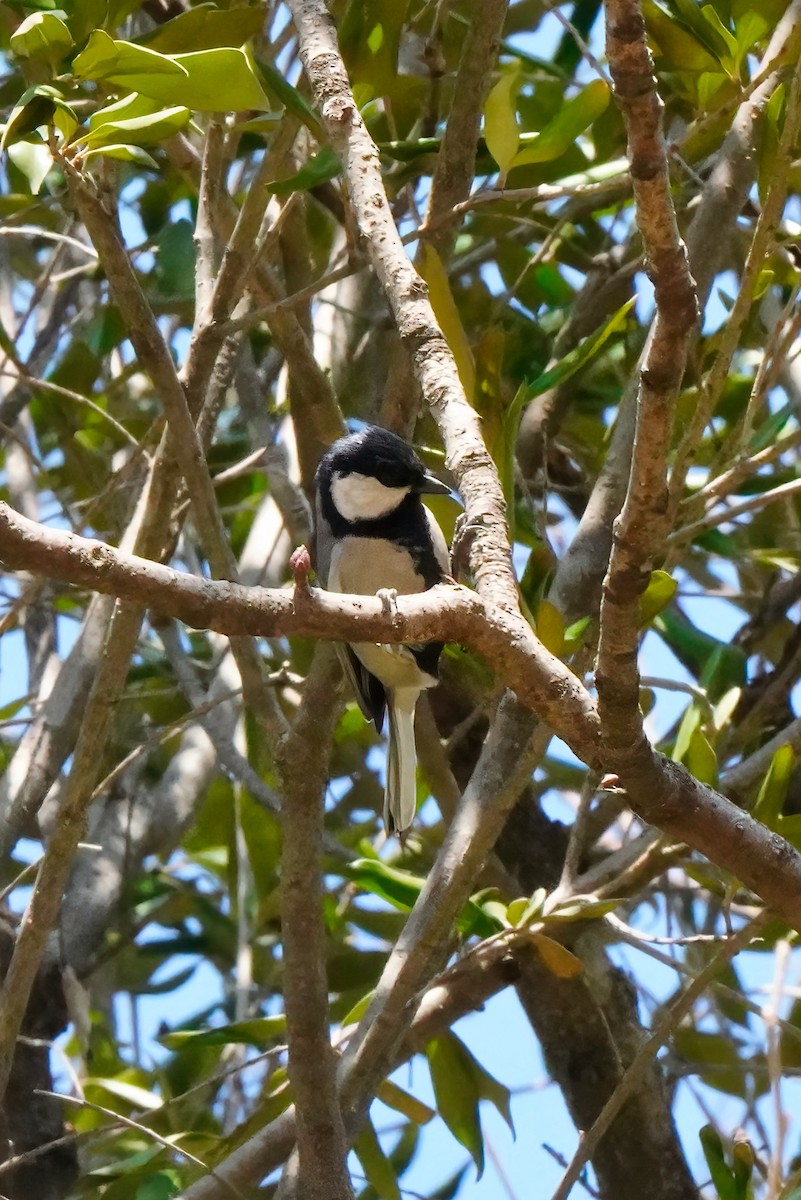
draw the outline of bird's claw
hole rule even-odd
[[[391,616],[393,624],[397,622],[398,614],[397,601],[398,593],[395,588],[381,588],[376,594],[381,602],[383,612],[387,615]]]

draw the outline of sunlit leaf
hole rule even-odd
[[[583,971],[583,965],[580,959],[560,943],[542,933],[531,933],[531,939],[536,948],[539,955],[549,972],[559,978],[566,979],[575,977]]]
[[[515,102],[519,81],[517,74],[508,72],[502,74],[488,94],[484,109],[484,135],[488,150],[497,164],[501,175],[505,176],[513,163],[520,144],[520,131],[516,113]]]
[[[53,160],[49,149],[46,143],[21,140],[8,147],[7,152],[10,159],[18,170],[23,174],[30,184],[31,191],[34,195],[38,195],[46,178],[53,166]]]
[[[640,598],[640,622],[642,627],[647,627],[659,613],[663,611],[675,596],[678,586],[677,582],[667,572],[660,570],[655,570],[651,572],[648,585]]]
[[[786,744],[778,748],[775,752],[760,788],[753,810],[753,816],[771,829],[776,829],[786,800],[790,783],[796,764],[796,755],[792,745]]]
[[[428,243],[423,243],[418,270],[428,286],[430,300],[439,324],[453,354],[461,382],[468,400],[472,400],[475,389],[475,366],[470,345],[454,300],[448,275],[436,250]]]
[[[560,611],[547,599],[543,599],[537,607],[535,620],[537,636],[545,648],[558,658],[564,651],[565,631],[564,619]]]
[[[402,1114],[419,1125],[427,1124],[436,1114],[434,1110],[401,1088],[391,1080],[384,1080],[379,1087],[377,1093],[378,1098],[389,1107]]]
[[[512,168],[524,165],[549,161],[560,157],[608,106],[610,95],[607,84],[603,80],[594,79],[578,95],[564,102],[558,114],[543,130],[536,134],[525,134],[520,137],[521,147],[511,164]]]
[[[38,12],[30,15],[21,22],[9,39],[10,45],[14,53],[22,57],[45,60],[54,63],[63,58],[73,46],[72,37],[66,24],[56,14],[49,12]]]

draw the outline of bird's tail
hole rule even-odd
[[[416,752],[414,730],[415,707],[420,691],[415,688],[394,688],[389,694],[387,707],[389,719],[387,771],[384,798],[384,822],[388,834],[403,834],[413,822],[416,810]]]

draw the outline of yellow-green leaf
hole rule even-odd
[[[521,135],[520,148],[511,165],[513,167],[550,161],[559,157],[566,152],[584,130],[601,115],[609,104],[610,94],[607,84],[603,80],[597,79],[592,81],[576,96],[564,103],[556,116],[538,133]]]
[[[515,102],[519,84],[518,73],[504,73],[490,91],[485,103],[484,114],[484,137],[489,151],[498,166],[501,176],[507,174],[518,151],[520,143],[520,131],[517,118]]]
[[[387,1078],[380,1084],[376,1094],[379,1099],[389,1107],[399,1112],[419,1125],[427,1124],[436,1115],[435,1111]]]
[[[471,348],[455,303],[447,273],[436,250],[427,242],[423,245],[418,266],[419,273],[428,285],[430,300],[438,322],[452,352],[465,393],[470,402],[473,398],[475,387],[475,367]]]
[[[86,47],[74,60],[73,69],[79,77],[91,80],[101,80],[142,94],[169,106],[181,106],[196,111],[269,111],[270,104],[253,70],[248,54],[240,48],[224,47],[168,56],[135,44],[112,39],[104,31],[95,30]]]
[[[654,619],[671,601],[676,593],[678,585],[669,573],[662,570],[653,570],[651,574],[648,585],[640,598],[640,627],[647,627]]]
[[[447,1034],[428,1043],[426,1051],[438,1112],[452,1134],[470,1153],[474,1159],[479,1177],[483,1174],[484,1160],[484,1147],[479,1118],[479,1103],[480,1095],[475,1075],[471,1068],[463,1045],[453,1034]]]
[[[712,786],[716,786],[718,779],[718,764],[715,750],[701,728],[696,728],[692,734],[685,759],[687,767],[699,782]]]
[[[190,109],[180,106],[161,109],[157,107],[155,111],[128,115],[110,114],[108,110],[103,110],[106,114],[106,120],[96,120],[86,135],[79,139],[92,148],[105,143],[132,143],[140,146],[156,144],[172,136],[185,127],[190,118]],[[136,95],[128,99],[139,101],[145,98]]]
[[[701,719],[701,713],[697,703],[691,703],[686,710],[679,727],[672,757],[676,762],[685,761],[693,734],[700,725]]]
[[[653,0],[643,0],[643,11],[650,40],[656,44],[656,57],[664,57],[681,70],[695,72],[718,72],[720,68],[719,62],[696,38],[689,30],[678,22],[673,14],[667,12]]]
[[[96,157],[101,156],[152,168],[158,170],[158,165],[151,155],[137,145],[119,143],[88,150],[84,156],[85,161],[89,161]]]
[[[73,44],[72,37],[66,24],[54,13],[46,12],[39,12],[30,15],[23,20],[9,39],[11,48],[16,55],[27,58],[42,59],[54,63],[66,56]]]
[[[580,959],[555,940],[540,933],[533,933],[531,938],[544,964],[550,973],[560,978],[572,978],[579,974],[583,971],[583,965]]]
[[[536,633],[541,643],[554,655],[558,657],[563,653],[564,645],[565,626],[563,615],[555,605],[547,599],[543,599],[538,606],[536,612]]]
[[[786,800],[789,786],[796,764],[796,755],[792,746],[787,744],[778,748],[774,754],[759,791],[753,811],[753,816],[771,829],[776,829]]]

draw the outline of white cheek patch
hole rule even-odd
[[[333,475],[331,486],[331,495],[334,506],[343,518],[349,522],[380,519],[395,510],[410,491],[409,487],[390,488],[381,483],[378,479],[358,473],[344,475],[338,472]]]

